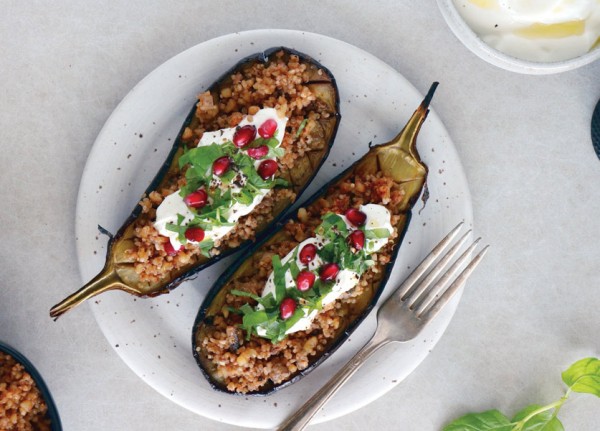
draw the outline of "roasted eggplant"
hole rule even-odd
[[[324,67],[305,55],[286,48],[273,48],[264,52],[245,58],[220,78],[201,95],[184,122],[166,161],[129,217],[115,235],[109,239],[105,266],[99,274],[83,287],[49,310],[51,317],[57,317],[90,297],[109,290],[121,290],[140,297],[151,297],[166,293],[204,268],[260,239],[280,218],[310,182],[326,158],[334,140],[340,119],[338,90],[333,75]],[[226,171],[239,176],[229,181],[239,181],[238,196],[257,206],[234,223],[228,223],[232,231],[217,241],[207,242],[207,247],[196,247],[192,240],[201,242],[204,234],[181,237],[181,250],[174,249],[172,240],[158,234],[153,223],[159,205],[176,191],[182,195],[191,182],[199,179],[188,174],[195,168],[188,153],[197,149],[202,137],[215,130],[223,136],[223,130],[236,133],[228,144],[236,153],[229,152],[219,160],[201,160],[201,167],[206,162],[211,168],[203,170],[207,176],[222,175]],[[269,108],[287,121],[279,132],[279,158],[270,154],[274,151],[273,122],[254,127],[253,135],[244,134],[242,124],[259,115],[262,108]],[[270,197],[257,204],[252,194],[243,195],[244,185],[250,181],[235,162],[242,152],[247,166],[260,184],[273,180],[268,193]],[[193,213],[207,202],[223,201],[226,193],[218,190],[224,179],[215,186],[212,182],[203,184],[207,192],[189,204],[187,195],[184,200]],[[229,221],[218,210],[209,219],[225,224]],[[273,159],[253,168],[253,162],[265,157]],[[177,228],[185,227],[180,220]]]
[[[428,113],[428,107],[436,87],[434,83],[423,101],[398,136],[388,143],[371,147],[367,154],[322,188],[302,205],[296,214],[279,223],[274,234],[249,249],[216,282],[203,301],[193,327],[192,338],[193,354],[204,375],[216,390],[234,394],[267,395],[298,380],[312,370],[342,344],[373,308],[386,284],[411,216],[411,209],[421,194],[427,179],[427,167],[421,160],[416,148],[416,137]],[[370,223],[366,210],[368,206],[385,208],[388,212],[390,229],[386,235],[379,236],[380,228],[368,231],[366,226],[385,226]],[[354,284],[342,291],[340,287],[343,269],[350,267],[356,272]],[[376,253],[365,253],[367,238],[386,238]],[[343,292],[333,301],[326,296],[336,290]]]

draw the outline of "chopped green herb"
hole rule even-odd
[[[377,228],[375,229],[371,229],[369,230],[365,229],[365,238],[368,239],[381,239],[388,238],[390,235],[390,231],[386,228]]]
[[[308,121],[308,119],[304,119],[301,123],[296,133],[295,137],[298,138],[301,134],[305,127]]]

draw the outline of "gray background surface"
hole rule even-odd
[[[80,284],[75,252],[74,217],[79,180],[94,139],[115,106],[141,78],[169,58],[191,46],[220,35],[249,29],[282,28],[305,30],[335,37],[368,51],[394,67],[418,88],[424,90],[433,79],[442,83],[433,106],[451,134],[464,165],[472,193],[476,229],[493,247],[484,264],[474,275],[448,331],[425,362],[399,386],[369,406],[337,420],[311,427],[315,430],[438,430],[448,421],[466,412],[498,408],[511,415],[528,403],[547,403],[562,396],[561,371],[580,357],[600,355],[600,276],[597,269],[600,258],[600,161],[593,155],[588,124],[600,92],[600,62],[560,75],[535,77],[510,73],[486,64],[464,48],[445,24],[433,0],[414,2],[300,1],[115,1],[110,4],[61,0],[54,2],[3,1],[0,22],[0,223],[0,339],[16,347],[33,361],[46,379],[58,404],[65,430],[237,430],[190,413],[159,395],[131,372],[108,345],[87,306],[80,307],[56,323],[48,319],[48,307]],[[598,430],[600,402],[591,396],[574,396],[560,414],[568,431]]]

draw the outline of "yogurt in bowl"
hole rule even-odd
[[[510,70],[526,73],[554,73],[572,69],[588,63],[600,57],[600,19],[600,0],[438,0],[438,4],[446,20],[458,38],[472,51],[489,62]]]

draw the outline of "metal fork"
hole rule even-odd
[[[366,360],[382,347],[393,342],[406,342],[415,338],[422,330],[440,311],[463,285],[487,252],[489,245],[484,247],[474,258],[470,259],[481,238],[474,241],[455,262],[451,263],[453,259],[467,240],[472,230],[466,232],[424,277],[425,272],[434,264],[463,228],[464,223],[462,221],[441,241],[397,289],[392,294],[380,308],[377,314],[377,328],[373,336],[359,352],[294,414],[285,421],[277,430],[282,431],[298,431],[304,429],[313,417],[322,407],[360,367]],[[446,272],[436,281],[441,272],[447,268]],[[448,283],[456,276],[454,280],[448,287]],[[464,267],[457,277],[458,271]]]

